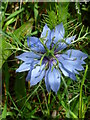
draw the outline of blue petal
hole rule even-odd
[[[51,89],[48,81],[48,73],[50,69],[49,68],[46,72],[45,77],[45,82],[47,91],[50,92]]]
[[[82,59],[83,60],[87,58],[88,56],[88,55],[84,53],[79,50],[70,49],[70,51],[69,49],[66,53],[68,54],[68,56],[76,57],[78,59]]]
[[[27,43],[29,47],[32,45],[36,44],[36,43],[40,42],[38,38],[36,37],[27,37]]]
[[[43,66],[37,66],[32,70],[31,75],[30,86],[36,85],[36,84],[42,80],[45,74],[45,69],[44,71],[45,64],[41,65]]]
[[[29,81],[31,78],[31,71],[30,69],[26,78],[26,81]]]
[[[51,30],[51,38],[52,40],[55,36],[55,30],[53,30],[55,29]]]
[[[52,29],[51,38],[52,39],[54,44],[55,44],[59,41],[63,39],[62,35],[58,33],[58,31],[53,32],[55,31],[53,30]],[[53,39],[54,39],[54,40],[53,41]]]
[[[60,42],[58,46],[57,44],[57,47],[55,51],[56,52],[57,52],[66,48],[67,46],[64,42]]]
[[[43,32],[41,34],[41,38],[47,38],[48,39],[50,35],[51,30],[50,30],[47,25],[46,23],[43,29]]]
[[[50,49],[51,39],[51,31],[48,27],[46,23],[43,29],[43,32],[41,34],[41,38],[45,39],[44,40],[44,44],[46,44],[47,48]]]
[[[51,33],[51,39],[55,38],[54,39],[54,41],[52,42],[56,43],[60,40],[62,40],[64,36],[65,32],[64,28],[62,22],[61,24],[56,26],[54,31],[54,28]]]
[[[45,50],[39,39],[36,37],[29,37],[27,38],[27,42],[28,46],[32,49],[31,50],[38,52],[44,52]]]
[[[58,58],[60,63],[62,63],[65,68],[71,72],[74,72],[76,70],[80,70],[78,71],[84,70],[83,66],[82,65],[84,62],[83,61],[78,59],[74,59],[72,60],[71,58],[67,58],[63,57],[63,53],[62,56],[61,54],[59,58]]]
[[[67,44],[71,44],[71,42],[73,42],[75,40],[76,36],[77,35],[70,37],[69,37],[65,39]]]
[[[66,48],[68,44],[71,44],[72,42],[72,40],[73,42],[76,36],[71,36],[73,37],[66,38],[64,43],[64,41],[59,42],[57,46],[56,52],[60,50],[62,50]]]
[[[30,64],[28,64],[24,62],[25,63],[22,63],[18,69],[17,68],[16,72],[22,72],[30,70]]]
[[[69,77],[69,73],[64,69],[60,63],[59,62],[59,67],[62,72],[65,76]]]
[[[15,57],[23,61],[25,61],[30,63],[34,60],[33,59],[37,58],[38,60],[40,57],[40,55],[38,55],[33,52],[24,52],[26,53],[22,53],[21,55]]]
[[[76,60],[82,64],[86,64],[85,63],[82,59],[78,59],[77,57],[72,56],[72,53],[70,56],[66,53],[64,54],[60,54],[59,57],[63,57],[61,59],[67,60],[71,61],[76,62]]]
[[[62,72],[65,76],[69,77],[73,80],[76,80],[76,76],[75,76],[74,72],[71,72],[65,68],[64,67],[62,64],[59,64],[59,67]],[[78,73],[77,70],[76,72]]]
[[[59,32],[59,35],[60,33],[63,39],[65,32],[63,25],[63,23],[60,24],[55,27],[57,29],[55,30]]]
[[[30,69],[26,78],[26,81],[29,81],[31,78],[31,73],[34,68],[36,65],[40,65],[40,61],[39,60],[35,60],[31,62],[33,63],[31,64],[30,65]]]
[[[60,73],[57,69],[53,68],[53,71],[52,68],[51,68],[48,74],[48,82],[50,86],[50,87],[53,91],[57,93],[57,92],[59,89],[61,80],[60,77],[61,77]]]

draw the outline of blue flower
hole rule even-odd
[[[34,37],[28,37],[27,39],[27,43],[31,50],[32,51],[26,52],[16,57],[17,58],[23,61],[23,62],[20,66],[16,71],[16,72],[20,72],[29,71],[27,76],[26,79],[28,82],[30,79],[30,86],[36,85],[39,82],[44,78],[45,78],[45,82],[47,91],[53,90],[56,94],[59,89],[60,87],[61,78],[61,74],[63,74],[65,76],[69,77],[73,80],[76,80],[76,78],[75,74],[79,74],[78,70],[79,71],[85,70],[84,69],[82,65],[85,64],[84,59],[88,58],[87,57],[87,55],[79,50],[76,50],[72,49],[66,50],[67,46],[73,43],[71,42],[74,41],[76,36],[72,36],[67,38],[64,37],[65,33],[65,32],[62,22],[61,24],[56,26],[55,29],[51,30],[48,28],[47,24],[45,25],[41,34],[40,38]]]

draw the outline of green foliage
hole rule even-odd
[[[88,68],[88,64],[86,67],[86,69],[81,83],[80,93],[79,104],[79,118],[85,118],[85,111],[86,113],[84,106],[85,105],[83,101],[82,94],[82,90],[85,80]],[[84,111],[84,112],[83,113],[83,111]]]
[[[8,51],[10,50],[7,50],[11,48],[11,45],[7,42],[6,41],[5,37],[2,37],[1,35],[0,40],[0,44],[1,42],[0,47],[1,48],[0,53],[0,67],[1,69],[2,65],[5,61],[12,53],[11,51],[13,50]],[[2,40],[3,41],[1,41],[1,40]]]
[[[44,15],[44,20],[42,21],[45,25],[46,22],[50,29],[51,27],[51,29],[56,28],[54,27],[62,22],[63,22],[63,24],[67,23],[67,19],[69,16],[68,7],[69,3],[57,3],[59,4],[55,3],[55,6],[53,10],[51,10],[51,9],[47,11],[48,15]]]
[[[7,115],[7,101],[4,105],[3,111],[2,114],[2,119],[5,119]]]
[[[0,52],[0,59],[1,57],[0,62],[0,67],[1,69],[2,65],[8,57],[12,54],[13,54],[14,51],[12,50],[18,50],[19,49],[19,45],[21,47],[25,46],[21,43],[21,39],[23,41],[24,38],[25,40],[25,35],[30,35],[30,34],[32,30],[33,19],[30,20],[22,25],[22,26],[17,29],[12,33],[8,32],[8,33],[1,32],[2,36],[1,35],[0,40],[3,40],[1,41],[0,42],[1,44],[0,43],[0,47],[2,50]]]

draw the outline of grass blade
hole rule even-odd
[[[5,119],[7,114],[7,102],[5,102],[4,108],[2,114],[2,119]]]
[[[18,10],[13,13],[8,17],[7,17],[5,21],[6,21],[14,17],[23,11],[24,11],[24,8],[23,8],[19,10]]]
[[[79,118],[82,118],[82,88],[84,84],[85,81],[88,68],[88,65],[86,65],[85,73],[84,74],[81,85],[80,92],[79,105]]]

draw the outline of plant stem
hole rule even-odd
[[[86,65],[85,73],[84,74],[81,84],[80,92],[79,105],[79,118],[80,118],[84,117],[82,115],[82,92],[83,86],[85,81],[88,68],[88,65]]]
[[[50,102],[51,92],[50,90],[48,97],[48,106],[51,106],[50,105]],[[50,116],[50,111],[49,107],[48,108],[48,116]]]
[[[69,100],[69,94],[68,90],[67,85],[62,75],[61,76],[62,80],[64,84],[66,91],[67,103],[69,111],[70,111],[70,105],[68,104]]]

